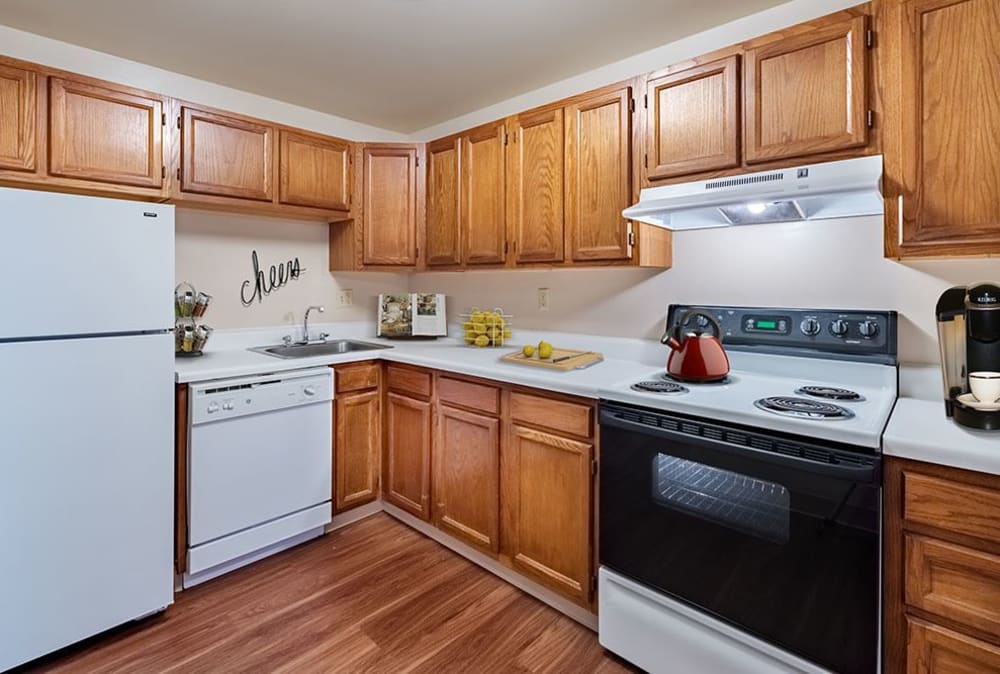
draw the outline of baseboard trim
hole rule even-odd
[[[528,579],[491,558],[455,539],[431,525],[388,503],[381,503],[384,512],[476,564],[584,626],[596,632],[598,627],[598,617],[586,609],[568,600],[547,588]]]
[[[381,499],[377,500],[350,510],[344,513],[333,516],[331,523],[326,526],[326,533],[339,529],[379,513],[383,511],[383,503]]]

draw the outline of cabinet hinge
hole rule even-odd
[[[507,241],[504,242],[504,247],[503,251],[505,255],[508,253],[509,249],[509,242]]]
[[[630,229],[627,234],[627,242],[629,246],[635,246],[635,232]]]
[[[166,126],[167,122],[167,117],[166,113],[162,113],[161,118],[161,124],[162,126]]]
[[[182,118],[183,117],[179,116],[177,118],[177,128],[180,129],[182,128]]]
[[[644,94],[644,108],[648,108],[648,94]]]
[[[875,41],[875,32],[871,29],[867,29],[865,35],[865,42],[866,48],[870,49],[874,47]]]
[[[508,145],[508,134],[505,129],[503,137],[503,145],[506,146]]]
[[[867,125],[870,129],[874,126],[875,120],[875,115],[874,110],[869,109],[867,112]]]
[[[177,180],[181,180],[182,174],[181,168],[178,168],[176,172],[176,176]]]
[[[165,180],[166,174],[166,168],[165,166],[161,166],[161,178],[164,178]]]
[[[591,595],[597,592],[598,588],[598,578],[596,575],[592,575],[590,579],[590,591]]]
[[[416,157],[415,160],[415,167],[417,167],[417,169],[420,165],[420,161],[419,157]]]
[[[592,460],[591,462],[590,471],[592,476],[597,474],[598,472],[598,464],[596,460]]]
[[[634,113],[636,108],[635,99],[633,98],[634,99],[630,99],[629,107],[630,109],[630,113]]]
[[[648,167],[648,154],[646,153],[644,153],[644,165],[647,169]]]

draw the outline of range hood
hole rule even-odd
[[[884,209],[880,186],[883,164],[881,155],[871,156],[740,175],[709,180],[648,188],[641,190],[639,202],[623,211],[625,218],[672,230],[698,229],[739,225],[805,221],[882,214]]]

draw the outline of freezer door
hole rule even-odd
[[[119,333],[167,329],[173,326],[174,246],[174,206],[4,188],[0,188],[0,264],[5,280],[0,296],[0,340],[28,337]]]
[[[173,359],[171,335],[152,335],[0,344],[0,539],[4,551],[0,558],[0,672],[170,604],[173,598]]]

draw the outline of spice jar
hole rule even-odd
[[[199,292],[194,303],[192,315],[195,317],[203,317],[213,297],[203,292]]]
[[[203,325],[199,325],[195,327],[193,341],[192,350],[196,352],[201,352],[210,337],[212,330],[210,327]]]
[[[182,352],[191,352],[193,349],[195,333],[194,325],[184,325],[183,331]]]

